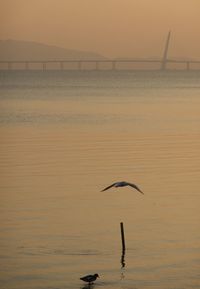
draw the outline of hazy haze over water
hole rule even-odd
[[[66,48],[97,52],[111,58],[118,57],[161,57],[163,52],[164,44],[168,31],[172,29],[172,36],[169,53],[170,57],[187,57],[200,59],[200,41],[199,36],[200,19],[199,15],[200,7],[200,0],[170,0],[166,1],[156,0],[83,0],[0,0],[0,19],[1,24],[0,33],[0,39],[11,39],[40,42]]]
[[[0,252],[1,260],[0,280],[1,288],[10,289],[84,288],[79,277],[85,274],[98,272],[101,277],[93,288],[135,288],[139,289],[150,288],[166,289],[173,288],[181,289],[200,288],[199,266],[200,262],[200,210],[200,183],[200,157],[199,153],[200,141],[200,91],[199,72],[172,72],[168,73],[152,72],[87,72],[52,72],[1,72],[0,121],[0,186],[1,208]],[[114,189],[100,193],[101,189],[113,182],[120,180],[133,181],[145,192],[144,196],[130,188]],[[121,248],[119,230],[119,221],[124,221],[127,247],[125,258],[126,267],[121,269]]]

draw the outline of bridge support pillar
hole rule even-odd
[[[42,65],[43,71],[46,71],[46,62],[43,62]]]
[[[60,70],[63,70],[64,68],[64,64],[61,60],[60,65]]]
[[[186,68],[188,72],[190,69],[190,62],[188,60],[186,63]]]
[[[25,70],[29,70],[29,62],[25,62]]]
[[[82,61],[78,61],[78,70],[82,70]]]
[[[12,62],[8,62],[7,64],[8,70],[12,70]]]
[[[95,69],[98,70],[99,70],[99,62],[97,60],[96,63]]]
[[[116,61],[112,61],[112,70],[116,70]]]

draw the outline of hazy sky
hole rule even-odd
[[[187,56],[196,58],[200,58],[200,0],[0,0],[0,39],[30,40],[59,46],[69,48],[99,52],[109,57],[116,57],[120,56],[133,57],[138,57],[161,56],[165,40],[168,30],[172,29],[172,35],[170,47],[170,56]]]

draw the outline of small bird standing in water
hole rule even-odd
[[[89,283],[89,285],[93,283],[97,278],[98,277],[99,279],[99,275],[97,273],[93,275],[87,275],[83,277],[79,278],[82,280],[88,283]]]
[[[103,190],[100,192],[105,191],[112,187],[119,187],[130,186],[132,187],[141,193],[144,194],[135,184],[124,181],[120,181],[122,182],[116,182],[109,186],[103,189]]]

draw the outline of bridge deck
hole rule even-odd
[[[96,70],[97,69],[101,68],[99,66],[100,63],[105,64],[107,64],[106,63],[111,65],[111,69],[116,69],[118,63],[119,64],[123,64],[121,63],[128,64],[126,63],[156,64],[160,64],[160,69],[162,66],[163,60],[157,59],[78,59],[76,60],[0,60],[0,65],[4,65],[7,64],[7,69],[13,69],[13,65],[18,64],[23,65],[26,70],[31,68],[31,65],[37,64],[41,65],[42,70],[46,70],[47,68],[47,64],[58,64],[61,70],[65,69],[64,68],[64,64],[73,64],[71,63],[77,64],[77,69],[81,71],[83,64],[92,63],[96,64],[95,65]],[[165,64],[184,64],[187,70],[189,70],[192,64],[200,64],[200,60],[191,60],[167,59]]]

